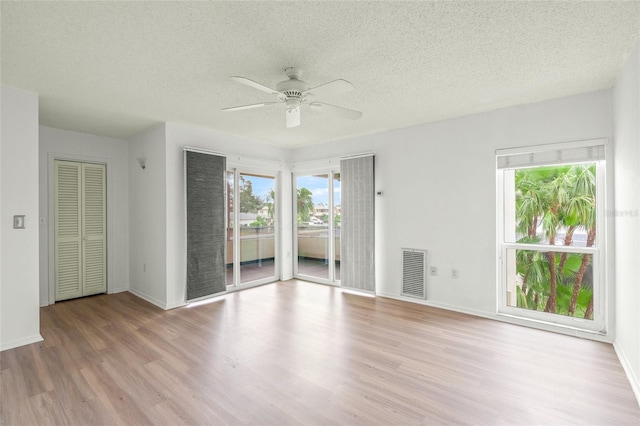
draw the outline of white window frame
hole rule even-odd
[[[527,167],[521,166],[510,168],[496,168],[497,200],[497,273],[498,280],[497,291],[497,315],[510,317],[556,327],[606,335],[608,322],[608,299],[609,294],[606,263],[607,259],[608,233],[606,216],[607,196],[607,174],[606,167],[608,143],[606,139],[591,140],[496,150],[497,163],[500,157],[521,154],[535,155],[572,149],[603,146],[604,159],[594,161],[596,168],[596,227],[598,231],[595,247],[568,247],[559,245],[553,246],[541,244],[521,244],[507,241],[507,226],[513,227],[516,225],[505,223],[507,203],[514,203],[516,198],[505,199],[510,196],[505,189],[506,180],[505,175],[510,171]],[[593,279],[594,319],[590,320],[514,307],[507,304],[508,271],[507,260],[507,251],[513,249],[519,249],[544,252],[548,252],[552,246],[554,252],[588,253],[592,255]],[[534,167],[545,165],[576,164],[581,161],[559,161],[529,166]]]

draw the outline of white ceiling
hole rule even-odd
[[[1,2],[1,83],[40,94],[40,120],[43,125],[126,139],[156,122],[167,121],[190,123],[280,146],[291,147],[354,136],[611,87],[640,31],[640,2],[481,2]],[[244,76],[271,87],[286,78],[283,69],[293,65],[305,70],[304,80],[312,87],[341,77],[355,84],[354,91],[318,100],[362,111],[365,116],[357,121],[335,118],[310,110],[303,110],[301,127],[286,129],[283,109],[268,108],[222,113],[221,108],[274,100],[270,95],[229,80],[232,75]]]

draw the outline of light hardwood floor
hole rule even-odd
[[[507,425],[585,425],[640,424],[640,409],[611,345],[535,330],[414,304],[382,298],[370,298],[343,293],[337,288],[291,280],[237,292],[202,306],[164,311],[128,293],[98,296],[59,303],[41,310],[42,342],[1,352],[2,425],[81,424],[313,425],[429,425],[454,424]]]

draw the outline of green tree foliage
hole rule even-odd
[[[254,195],[251,180],[247,180],[241,174],[240,179],[240,211],[246,213],[257,213],[262,207],[265,204],[259,195]]]
[[[314,206],[312,197],[312,193],[308,188],[303,187],[297,189],[297,219],[298,223],[304,222],[308,222],[311,214],[314,210]]]
[[[541,243],[542,236],[550,246],[555,246],[557,236],[561,231],[565,234],[563,245],[572,246],[574,233],[579,229],[587,233],[586,247],[592,247],[596,238],[595,197],[595,165],[578,164],[567,166],[543,167],[517,170],[515,176],[516,198],[516,229],[520,243]],[[591,319],[593,315],[593,289],[583,287],[583,279],[592,260],[590,254],[558,253],[552,250],[545,253],[531,250],[518,250],[516,256],[517,269],[522,281],[518,288],[517,301],[519,307],[572,316],[579,316]],[[537,228],[542,228],[542,235],[537,234]]]
[[[251,225],[248,226],[253,227],[261,227],[268,226],[269,224],[268,220],[265,217],[261,216],[257,216],[255,221],[249,224]]]
[[[272,189],[266,194],[265,198],[265,202],[264,205],[266,205],[268,210],[268,216],[269,222],[270,224],[274,223],[275,219],[275,193],[274,189]]]

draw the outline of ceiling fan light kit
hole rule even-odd
[[[294,67],[287,67],[285,72],[289,79],[279,82],[274,89],[244,77],[234,76],[230,78],[237,82],[267,93],[274,95],[278,98],[278,102],[267,102],[226,108],[222,111],[236,111],[283,104],[287,105],[285,113],[287,128],[300,126],[300,117],[301,107],[306,104],[312,110],[331,113],[336,116],[354,120],[362,117],[362,112],[320,102],[314,101],[315,97],[335,95],[353,90],[354,86],[349,82],[342,79],[335,80],[312,88],[301,79],[303,73],[301,69]]]

